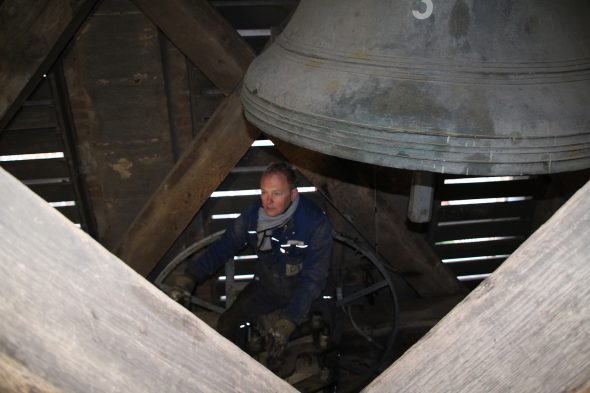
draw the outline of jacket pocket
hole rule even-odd
[[[301,241],[294,240],[290,240],[287,245],[282,246],[285,263],[285,277],[293,277],[298,275],[302,271],[303,267],[303,261],[305,257],[306,251],[306,245]]]
[[[285,265],[286,269],[285,273],[286,277],[292,277],[297,275],[302,271],[303,267],[303,263],[297,263],[287,262]]]

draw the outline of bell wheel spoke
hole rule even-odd
[[[359,299],[374,293],[388,286],[390,284],[384,279],[370,286],[356,292],[348,295],[344,297],[338,301],[337,305],[341,307],[348,305],[353,302]]]

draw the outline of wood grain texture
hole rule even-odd
[[[0,391],[47,392],[220,392],[230,391],[253,392],[287,392],[295,390],[215,332],[203,322],[171,300],[5,172],[0,170],[0,296]]]
[[[169,0],[165,1],[151,0],[132,0],[146,16],[165,33],[169,40],[182,52],[221,90],[228,96],[237,87],[250,63],[255,57],[254,53],[233,28],[204,0]]]
[[[248,125],[243,115],[241,102],[238,94],[234,93],[225,99],[212,116],[206,125],[195,138],[127,230],[115,251],[117,255],[140,274],[147,276],[162,256],[186,227],[194,215],[206,201],[249,148],[259,132]]]
[[[174,114],[170,112],[170,102],[185,104],[180,97],[171,91],[163,64],[163,41],[157,28],[130,1],[103,1],[97,8],[95,13],[88,20],[63,60],[80,164],[96,224],[97,239],[110,250],[120,241],[121,237],[145,203],[174,165],[176,157],[173,153],[176,139]]]
[[[487,279],[423,338],[364,390],[364,392],[529,392],[586,392],[590,390],[590,225],[590,183],[587,183],[545,224],[528,239],[494,274]]]
[[[41,79],[43,73],[47,73],[49,69],[95,4],[97,0],[54,0],[50,1],[36,0],[19,1],[15,0],[8,0],[3,2],[0,8],[0,40],[2,47],[0,54],[0,83],[2,87],[0,95],[0,129],[4,128]]]

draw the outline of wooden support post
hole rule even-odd
[[[235,93],[225,99],[176,164],[127,230],[114,252],[123,260],[140,274],[147,276],[167,250],[186,227],[195,214],[246,152],[258,134],[257,130],[248,125],[243,115],[239,94]]]
[[[0,309],[0,391],[71,392],[230,392],[295,392],[293,388],[221,336],[188,311],[168,298],[14,178],[0,170]]]
[[[27,0],[23,1],[5,0],[0,8],[0,40],[3,46],[0,58],[0,86],[2,86],[0,96],[0,130],[5,128],[13,116],[49,69],[91,11],[97,0],[57,0],[45,1]]]
[[[590,183],[587,183],[545,224],[537,231],[499,268],[425,336],[370,385],[363,392],[509,392],[590,392],[590,277]]]
[[[206,0],[133,0],[137,7],[156,25],[163,31],[171,42],[182,52],[222,91],[228,96],[238,86],[248,66],[255,57],[254,53],[238,34],[209,4]]]

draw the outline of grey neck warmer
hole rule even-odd
[[[258,249],[262,251],[271,250],[271,234],[274,229],[283,225],[291,218],[297,208],[299,201],[299,196],[291,203],[285,212],[273,217],[268,216],[265,212],[263,207],[260,207],[258,213],[257,231],[258,241]]]

